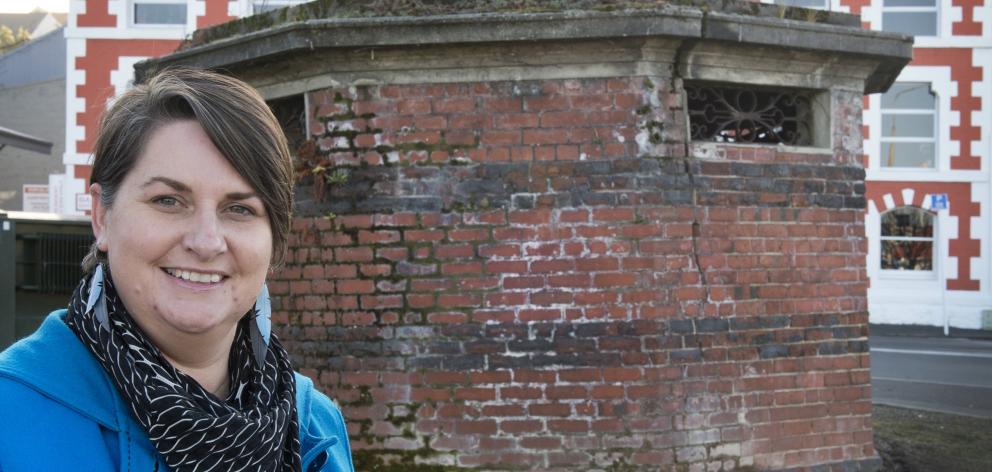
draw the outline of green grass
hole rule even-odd
[[[912,472],[937,471],[967,472],[971,471],[984,472],[992,471],[992,419],[979,418],[876,405],[873,412],[876,447],[885,464],[884,471]]]

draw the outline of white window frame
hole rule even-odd
[[[879,142],[878,150],[879,154],[879,168],[885,171],[935,172],[941,168],[940,153],[940,116],[938,112],[940,108],[940,97],[934,89],[933,83],[920,81],[898,81],[894,84],[925,84],[934,98],[934,105],[932,109],[888,109],[884,108],[881,94],[878,101],[880,113],[879,130],[878,136]],[[886,158],[884,151],[886,143],[933,143],[933,166],[925,168],[894,165],[890,166],[886,165]],[[889,115],[901,115],[899,114],[914,115],[928,114],[933,116],[933,129],[931,138],[919,137],[904,137],[884,136],[884,116]]]
[[[915,280],[932,280],[937,278],[938,272],[940,238],[939,237],[939,213],[925,208],[911,205],[903,205],[890,208],[883,212],[878,213],[878,226],[875,234],[878,238],[878,257],[876,261],[879,278],[892,279]],[[881,242],[890,240],[901,241],[931,241],[931,270],[912,270],[886,269],[882,268],[882,258],[884,254],[884,246]],[[882,236],[882,231],[885,214],[902,208],[909,208],[927,213],[931,216],[932,232],[931,237]]]
[[[879,18],[879,22],[882,31],[886,31],[884,21],[885,13],[902,13],[925,12],[933,12],[935,15],[935,35],[918,35],[914,34],[913,36],[919,38],[934,38],[941,37],[942,28],[941,21],[941,10],[940,5],[942,0],[935,0],[934,7],[894,6],[886,6],[886,0],[882,0],[881,11]]]
[[[189,22],[189,17],[191,8],[187,0],[130,0],[128,4],[128,19],[130,27],[145,28],[185,28]],[[136,20],[136,7],[143,4],[163,4],[184,5],[186,8],[186,17],[182,23],[138,23]]]

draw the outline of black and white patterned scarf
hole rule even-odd
[[[173,471],[297,471],[301,469],[300,447],[295,395],[295,379],[288,355],[273,334],[265,346],[257,332],[251,310],[239,323],[229,358],[230,390],[228,398],[220,399],[200,386],[195,380],[172,366],[133,321],[117,294],[107,267],[98,267],[93,273],[83,279],[71,298],[66,323],[93,354],[108,373],[136,419],[148,434],[152,443]],[[91,290],[101,290],[100,294],[90,294]]]

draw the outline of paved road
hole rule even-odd
[[[870,341],[873,402],[889,405],[992,418],[992,341],[961,339],[871,336]]]

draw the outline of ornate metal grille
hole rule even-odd
[[[804,146],[813,145],[813,119],[812,106],[814,93],[806,90],[746,88],[707,84],[686,84],[692,140],[704,140],[721,142],[782,144]]]

